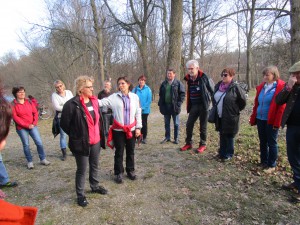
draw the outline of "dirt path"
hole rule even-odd
[[[19,184],[17,188],[4,190],[8,196],[6,200],[16,204],[36,206],[39,210],[36,224],[88,224],[124,224],[128,225],[151,224],[159,224],[163,225],[174,224],[300,224],[299,207],[288,202],[290,193],[280,190],[280,185],[273,176],[256,176],[250,171],[236,165],[237,160],[224,164],[217,161],[212,157],[216,154],[218,143],[217,135],[210,124],[209,129],[209,148],[205,153],[200,155],[190,152],[180,152],[179,147],[183,144],[184,136],[184,126],[186,119],[186,112],[181,113],[181,130],[180,145],[169,143],[162,145],[158,143],[164,138],[164,129],[163,118],[159,113],[154,103],[149,118],[149,129],[148,144],[136,147],[136,171],[138,178],[135,182],[125,178],[123,184],[119,185],[113,182],[113,153],[110,149],[102,150],[101,155],[100,183],[109,190],[109,194],[105,196],[89,193],[88,178],[86,184],[87,198],[90,204],[85,208],[77,207],[74,184],[75,170],[75,161],[69,152],[67,161],[63,162],[59,159],[60,155],[58,138],[54,139],[50,133],[51,121],[41,121],[39,127],[49,160],[53,163],[48,168],[38,164],[38,159],[35,147],[32,148],[35,166],[34,170],[27,170],[20,140],[13,128],[8,138],[6,149],[2,154],[11,179],[18,180]]]

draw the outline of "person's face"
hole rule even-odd
[[[59,83],[55,85],[55,88],[58,93],[63,93],[64,89],[64,85],[61,83]]]
[[[139,82],[138,80],[139,85],[141,88],[144,87],[145,83],[145,80],[143,79],[139,79]]]
[[[124,80],[122,79],[118,81],[118,85],[119,89],[122,93],[127,93],[129,90],[129,84]]]
[[[175,78],[175,73],[172,71],[168,71],[167,74],[167,78],[170,82],[171,81]]]
[[[263,78],[264,82],[268,83],[272,83],[274,80],[274,74],[268,71],[263,75]]]
[[[81,95],[88,98],[92,96],[93,94],[93,83],[89,81],[88,82],[87,80],[86,85],[81,91]]]
[[[111,89],[111,83],[110,82],[106,82],[104,85],[104,89],[108,91],[112,90]]]
[[[295,83],[300,84],[300,71],[295,72],[291,73],[292,76],[296,77],[297,81],[297,82]]]
[[[197,76],[198,74],[198,72],[199,68],[195,66],[192,64],[188,66],[187,71],[188,69],[188,74],[191,76]]]
[[[222,71],[221,78],[222,76],[222,81],[226,84],[230,83],[232,81],[233,77],[229,75],[229,73],[225,71],[223,73]]]
[[[25,99],[25,90],[21,90],[23,89],[19,90],[16,94],[16,96],[18,100],[22,100]]]

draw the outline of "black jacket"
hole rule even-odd
[[[240,111],[241,111],[245,108],[246,104],[246,97],[245,93],[241,87],[239,86],[237,82],[232,82],[228,88],[228,89],[224,97],[223,102],[222,116],[221,121],[222,125],[219,124],[220,120],[217,120],[216,124],[215,125],[217,130],[225,134],[237,134],[239,129]],[[221,80],[220,82],[216,84],[214,92],[215,93],[217,92],[221,83]],[[213,104],[217,104],[216,103],[213,97]]]
[[[69,147],[72,152],[82,155],[87,156],[89,155],[89,146],[90,148],[89,140],[88,125],[86,119],[86,115],[82,106],[80,102],[79,96],[76,96],[71,99],[65,103],[63,108],[60,122],[60,126],[69,137]],[[100,137],[101,147],[105,149],[105,137],[103,131],[103,124],[102,115],[99,109],[100,117],[99,127],[100,131]]]
[[[175,114],[179,114],[181,111],[181,106],[185,98],[185,88],[182,82],[176,79],[175,78],[171,85],[171,94],[173,110],[174,110]],[[159,92],[159,99],[158,104],[161,114],[166,115],[168,115],[172,112],[168,112],[166,106],[165,99],[166,87],[168,83],[168,82],[167,78],[165,81],[163,81],[160,87]]]

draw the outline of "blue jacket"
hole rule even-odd
[[[149,114],[150,112],[151,105],[152,99],[152,92],[150,88],[150,87],[145,84],[143,88],[141,89],[139,85],[135,87],[132,91],[133,93],[137,94],[140,100],[140,102],[142,110],[142,114]]]

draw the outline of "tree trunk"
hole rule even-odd
[[[167,62],[167,68],[173,68],[179,76],[181,74],[180,70],[181,58],[182,33],[183,10],[183,1],[181,0],[173,0],[171,3],[171,8],[170,25],[169,48]]]
[[[194,57],[195,40],[196,32],[196,0],[192,0],[192,14],[191,29],[191,33],[190,46],[189,59],[193,59]]]
[[[101,84],[103,89],[104,85],[104,67],[103,48],[103,43],[102,32],[102,28],[100,24],[99,25],[99,20],[95,3],[95,0],[91,0],[91,6],[93,14],[94,28],[94,29],[96,33],[97,45],[96,43],[97,54],[98,60],[97,58],[99,70],[99,74],[100,86]]]
[[[291,10],[291,14],[290,18],[291,24],[291,29],[290,33],[291,37],[291,63],[293,64],[298,61],[300,61],[300,1],[298,0],[290,0]]]

